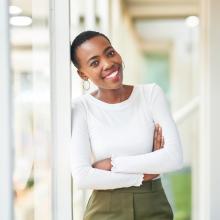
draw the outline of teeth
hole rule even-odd
[[[112,78],[116,76],[118,72],[119,71],[116,71],[106,77],[107,78]]]

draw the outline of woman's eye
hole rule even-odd
[[[113,56],[115,53],[115,51],[110,51],[108,54],[108,56]]]
[[[90,66],[96,67],[97,65],[98,67],[99,62],[97,61],[95,61],[91,63]]]

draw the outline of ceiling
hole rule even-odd
[[[199,11],[199,0],[124,0],[124,4],[127,11],[133,20],[141,19],[145,19],[176,18],[184,18],[191,15],[198,15]]]
[[[190,15],[198,15],[199,9],[198,11],[199,5],[199,0],[123,0],[125,8],[130,16],[134,19],[158,18],[182,18],[186,17]],[[44,16],[48,14],[49,1],[40,0],[36,1],[18,0],[11,0],[11,5],[15,5],[21,7],[23,10],[23,15],[31,15],[32,13],[36,16]]]
[[[153,45],[154,49],[159,46],[159,50],[163,50],[165,48],[169,47],[169,40],[165,41],[165,37],[163,40],[156,40],[156,35],[160,32],[160,28],[165,29],[169,27],[175,26],[174,29],[180,29],[183,28],[184,21],[187,17],[192,15],[197,16],[199,15],[199,0],[123,0],[124,5],[124,9],[131,19],[134,35],[137,39],[137,43],[140,44],[140,48],[149,48],[149,45]],[[147,44],[151,32],[154,32],[155,35],[151,38],[157,41],[156,42],[150,41],[150,44]],[[157,30],[149,26],[150,24],[157,25],[161,24],[162,26]],[[175,30],[169,29],[170,34],[173,35]],[[178,25],[182,27],[178,28]]]

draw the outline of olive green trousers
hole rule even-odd
[[[83,220],[173,220],[173,212],[171,207],[168,201],[160,179],[150,181],[144,181],[142,185],[138,187],[134,186],[126,188],[121,188],[109,190],[93,190],[86,207]]]

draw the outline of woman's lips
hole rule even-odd
[[[121,68],[119,65],[119,67],[111,72],[111,73],[104,77],[104,79],[108,80],[112,80],[117,81],[121,78]]]
[[[105,76],[105,80],[109,80],[110,82],[110,80],[115,82],[120,80],[121,77],[120,70],[116,70],[118,71],[115,71],[106,77]]]
[[[105,77],[106,79],[113,78],[117,75],[119,71],[117,70],[113,72],[109,75]]]
[[[109,71],[108,72],[107,74],[102,77],[105,78],[111,75],[117,71],[121,70],[120,69],[119,65],[118,67],[111,68],[113,69]]]

